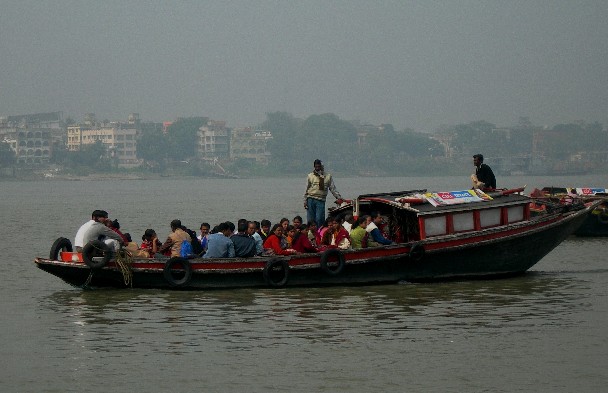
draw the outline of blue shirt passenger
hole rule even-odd
[[[229,227],[223,223],[218,226],[218,233],[213,234],[209,235],[208,242],[208,246],[207,251],[203,257],[204,258],[218,258],[235,257],[235,251],[233,243],[228,236],[230,231]]]

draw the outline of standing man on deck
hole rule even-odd
[[[314,162],[314,171],[308,174],[307,181],[306,191],[304,195],[304,208],[307,209],[307,217],[308,223],[315,221],[318,225],[322,225],[325,220],[325,202],[329,190],[337,200],[338,205],[343,202],[342,197],[336,189],[332,177],[329,173],[325,173],[321,160],[317,159]]]
[[[492,190],[496,189],[496,179],[494,174],[491,168],[487,164],[483,164],[484,158],[482,154],[475,154],[473,157],[473,163],[476,168],[475,173],[471,177],[473,184],[474,188],[478,188],[484,191],[488,190]]]

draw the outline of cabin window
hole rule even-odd
[[[425,218],[425,230],[426,236],[434,236],[443,235],[447,233],[446,226],[446,216],[437,216],[435,217]]]
[[[480,223],[482,228],[487,227],[497,226],[501,224],[501,208],[495,209],[487,209],[479,211],[480,219]]]
[[[524,207],[522,204],[521,206],[517,206],[511,207],[508,208],[508,222],[514,222],[523,221],[524,219]]]
[[[453,228],[455,232],[458,232],[474,230],[474,217],[471,211],[466,213],[453,214],[452,218],[453,220]]]

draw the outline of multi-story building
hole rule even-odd
[[[15,152],[18,164],[48,164],[52,155],[53,147],[54,143],[62,143],[64,132],[62,116],[62,112],[53,112],[49,113],[43,113],[4,117],[0,118],[0,134],[6,141],[10,143],[11,149]]]
[[[231,130],[230,147],[230,159],[234,160],[239,159],[244,159],[265,165],[267,165],[270,160],[270,154],[267,148],[268,140],[272,139],[272,134],[268,131],[256,131],[251,129],[251,127],[245,127],[241,128],[235,128]]]
[[[132,114],[128,123],[115,122],[97,123],[93,114],[86,114],[84,124],[72,125],[67,127],[67,136],[68,134],[67,146],[69,151],[77,151],[81,150],[82,146],[92,144],[99,141],[105,146],[109,157],[115,158],[118,166],[125,168],[140,166],[141,161],[137,159],[137,139],[138,131],[137,126],[139,122],[137,114]]]
[[[224,159],[229,158],[230,150],[230,141],[229,137],[230,131],[226,126],[225,121],[217,121],[209,120],[207,124],[199,128],[197,133],[198,141],[198,152],[200,157],[207,159]]]
[[[16,153],[17,157],[17,163],[22,164],[48,164],[51,158],[52,146],[52,136],[50,130],[46,129],[20,129],[17,134],[16,145],[17,143],[17,149]]]

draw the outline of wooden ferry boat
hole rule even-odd
[[[565,205],[590,204],[600,200],[600,203],[594,208],[591,213],[574,233],[574,235],[582,237],[604,237],[608,236],[608,189],[600,188],[580,188],[558,187],[545,187],[541,189],[535,189],[530,195],[539,202],[538,207],[532,204],[532,213],[543,213],[543,209],[547,207],[549,202]]]
[[[102,246],[106,243],[85,245],[84,253],[73,253],[70,241],[64,238],[57,239],[48,258],[35,258],[37,267],[62,279],[68,283],[80,287],[117,287],[193,289],[343,285],[394,283],[402,281],[419,282],[446,280],[505,277],[523,274],[558,245],[587,219],[596,204],[579,205],[575,208],[555,204],[542,215],[531,216],[530,207],[531,198],[520,194],[523,189],[485,193],[475,190],[435,193],[418,190],[362,195],[331,211],[334,216],[350,213],[357,217],[377,210],[387,220],[386,235],[396,242],[392,245],[370,248],[344,250],[330,249],[320,253],[244,258],[208,259],[199,258],[189,259],[120,258]]]

